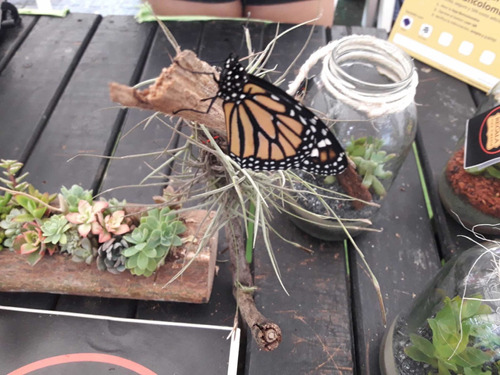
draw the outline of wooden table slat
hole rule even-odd
[[[109,17],[104,20],[95,34],[91,44],[76,69],[70,82],[25,167],[30,173],[30,180],[36,186],[44,191],[57,192],[62,185],[69,186],[79,184],[85,188],[91,188],[104,172],[105,160],[98,157],[81,156],[67,162],[69,158],[81,153],[100,155],[110,152],[120,124],[116,124],[116,118],[119,114],[119,108],[109,99],[108,84],[112,80],[129,82],[136,69],[136,64],[144,64],[140,60],[142,48],[149,48],[154,25],[133,23],[129,17]],[[55,164],[58,168],[54,169]]]
[[[26,38],[32,30],[39,18],[40,17],[31,17],[21,16],[21,23],[15,27],[3,30],[0,34],[0,74],[25,40]]]
[[[90,15],[71,15],[64,19],[42,18],[37,22],[29,36],[12,57],[0,76],[0,113],[2,113],[2,126],[0,130],[0,157],[25,161],[43,129],[50,114],[69,78],[68,71],[77,60],[79,55],[85,47],[84,42],[93,32],[100,20],[100,16]]]
[[[297,248],[280,240],[273,236],[272,243],[274,252],[283,277],[283,282],[291,296],[288,296],[279,284],[262,240],[258,241],[255,252],[254,268],[255,284],[259,288],[255,295],[257,307],[268,317],[280,325],[283,335],[283,341],[278,349],[272,352],[258,352],[255,343],[250,340],[247,345],[247,371],[248,375],[267,374],[346,374],[353,373],[353,361],[350,319],[349,286],[343,242],[325,243],[311,238],[299,229],[286,217],[277,216],[273,225],[283,237],[306,246],[315,252],[308,254]],[[274,80],[286,70],[308,39],[310,28],[299,28],[287,34],[276,43],[267,66],[273,67],[277,64],[277,72],[270,74],[270,79]],[[293,78],[304,61],[310,54],[326,43],[326,29],[317,26],[303,53],[291,70],[282,86],[286,89],[289,79]],[[275,35],[276,25],[270,25],[265,30],[264,43],[269,42]]]

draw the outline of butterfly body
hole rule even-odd
[[[347,168],[347,160],[344,150],[335,137],[322,121],[308,109],[276,86],[247,72],[234,56],[230,56],[226,61],[218,80],[219,90],[217,94],[223,101],[228,138],[229,154],[241,167],[259,171],[268,170],[300,169],[322,175],[332,175],[341,173]]]

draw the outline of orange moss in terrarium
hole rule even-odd
[[[467,200],[468,203],[480,211],[488,215],[495,217],[500,218],[500,180],[481,175],[471,174],[463,169],[464,157],[464,150],[462,147],[452,156],[447,164],[445,174],[448,181],[455,194]]]

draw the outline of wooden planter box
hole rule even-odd
[[[213,283],[218,240],[217,236],[210,238],[207,246],[199,253],[191,264],[179,278],[166,287],[167,282],[190,260],[194,257],[201,239],[204,235],[210,220],[204,220],[208,212],[199,210],[180,215],[188,229],[181,237],[193,239],[185,242],[184,246],[176,251],[174,256],[169,256],[164,266],[160,268],[158,272],[150,277],[134,276],[127,270],[117,275],[104,271],[99,271],[94,261],[91,265],[73,262],[69,257],[59,254],[47,255],[34,266],[30,266],[26,261],[25,256],[6,250],[0,251],[0,290],[12,292],[41,292],[76,295],[166,301],[197,303],[205,303],[209,300]]]

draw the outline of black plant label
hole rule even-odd
[[[464,169],[474,168],[472,167],[483,168],[500,162],[500,105],[491,109],[468,120],[466,127],[465,152],[464,163]]]

